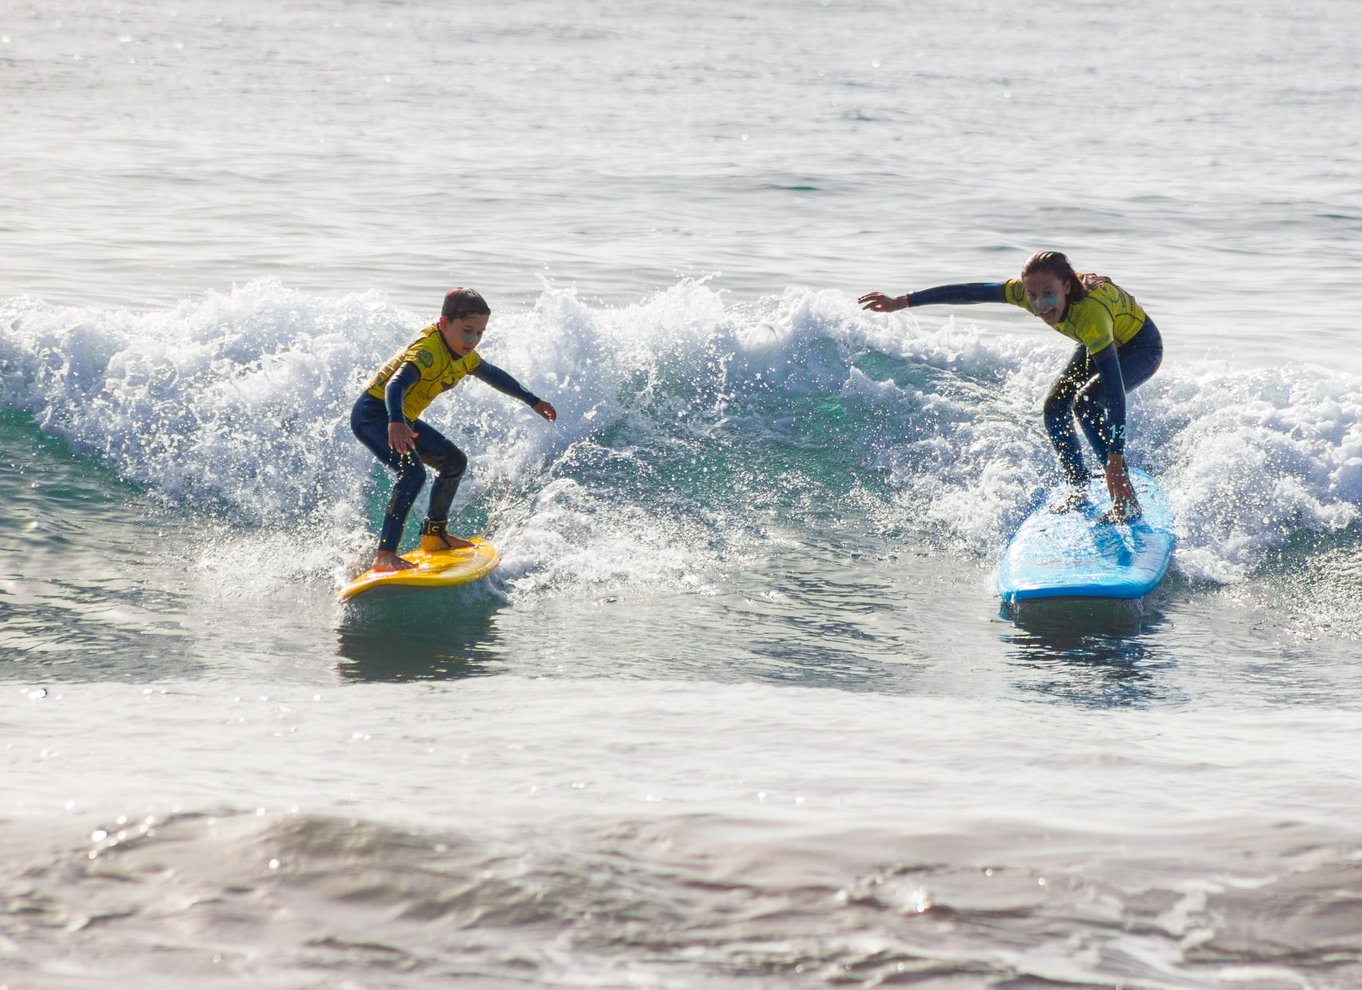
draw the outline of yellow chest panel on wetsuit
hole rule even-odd
[[[482,363],[475,350],[462,359],[451,352],[436,324],[425,329],[418,338],[388,361],[373,377],[366,387],[366,394],[382,400],[387,382],[404,363],[411,363],[419,370],[420,380],[409,388],[404,399],[403,410],[406,420],[415,420],[438,395],[452,388]]]
[[[1094,354],[1114,342],[1119,347],[1135,336],[1144,325],[1147,316],[1131,295],[1111,281],[1104,279],[1089,290],[1085,298],[1067,308],[1064,319],[1054,329],[1084,346],[1089,354]],[[1013,279],[1004,283],[1006,301],[1035,315],[1035,311],[1028,301],[1021,280]]]

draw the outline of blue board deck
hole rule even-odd
[[[1043,598],[1075,597],[1129,599],[1140,598],[1152,591],[1166,574],[1174,547],[1174,519],[1167,497],[1156,481],[1142,470],[1128,472],[1143,511],[1141,517],[1131,524],[1102,522],[1111,505],[1103,477],[1088,481],[1088,503],[1080,509],[1065,513],[1051,512],[1054,496],[1029,515],[1011,541],[998,568],[998,592],[1007,603]]]

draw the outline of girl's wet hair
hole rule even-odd
[[[1024,264],[1021,271],[1022,276],[1047,272],[1062,281],[1068,281],[1071,287],[1066,297],[1066,305],[1074,304],[1087,296],[1088,292],[1099,285],[1111,281],[1106,276],[1090,273],[1076,274],[1065,254],[1057,251],[1040,251],[1033,254]]]
[[[481,294],[470,288],[458,287],[449,291],[445,296],[442,308],[442,316],[449,321],[455,321],[471,315],[491,315],[490,307]]]

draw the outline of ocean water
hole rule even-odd
[[[12,0],[0,12],[0,759],[0,988],[526,988],[1347,988],[1362,985],[1362,350],[1355,341],[1362,261],[1362,8],[1348,0],[1261,3],[856,2],[404,4],[374,0],[232,4]],[[859,294],[1008,277],[1038,248],[1057,248],[1134,292],[1165,332],[1165,366],[1131,398],[1131,459],[1163,480],[1179,520],[1173,571],[1147,600],[1001,610],[992,576],[1008,537],[1057,476],[1038,408],[1069,347],[1021,311],[982,306],[865,314]],[[474,381],[439,399],[427,417],[471,454],[458,527],[491,535],[505,556],[493,577],[463,589],[335,604],[336,587],[370,557],[388,482],[348,432],[348,408],[371,370],[431,321],[452,285],[477,286],[495,309],[482,353],[559,408],[553,425]]]

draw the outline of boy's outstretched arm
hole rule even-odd
[[[558,417],[555,408],[526,389],[508,373],[484,360],[470,373],[502,393],[519,399],[532,407],[536,413],[548,421],[554,421]]]

